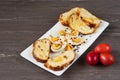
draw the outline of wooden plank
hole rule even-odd
[[[0,45],[1,43],[0,50],[0,80],[89,80],[119,80],[120,72],[120,53],[119,55],[120,49],[119,50],[120,42],[120,4],[119,6],[120,0],[111,0],[107,1],[103,0],[84,0],[86,1],[73,0],[67,1],[69,0],[62,0],[58,1],[54,0],[26,0],[28,1],[20,0],[0,0]],[[27,61],[21,57],[20,56],[20,52],[22,51],[52,27],[58,20],[59,14],[74,7],[78,6],[86,8],[99,17],[110,22],[110,25],[96,41],[86,52],[86,53],[91,50],[98,44],[104,42],[111,44],[112,48],[113,48],[112,53],[115,57],[115,62],[112,66],[106,67],[99,65],[94,67],[92,66],[87,65],[85,61],[85,56],[86,54],[83,55],[61,76],[57,77],[52,74],[47,72]]]

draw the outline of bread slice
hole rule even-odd
[[[80,13],[80,11],[79,7],[75,7],[77,8],[74,8],[64,13],[60,14],[59,20],[64,26],[68,26],[68,18],[69,18],[71,14],[76,13]]]
[[[33,47],[33,52],[32,53],[34,58],[39,62],[43,62],[43,63],[47,61],[49,57],[50,49],[50,41],[47,39],[40,39],[42,40],[38,40],[34,42]]]
[[[101,21],[101,20],[92,14],[87,10],[83,8],[80,8],[80,15],[83,21],[87,22],[87,24],[88,22],[90,27],[95,27],[96,28],[100,25]]]
[[[57,71],[58,71],[63,69],[67,66],[74,60],[76,54],[72,49],[71,51],[67,51],[63,52],[59,55],[49,59],[48,60],[45,64],[45,68],[46,67],[52,70]]]
[[[72,8],[72,9],[66,12],[61,14],[59,18],[59,20],[61,23],[62,24],[65,26],[71,27],[72,29],[77,30],[81,33],[84,34],[88,34],[93,33],[100,24],[101,22],[101,20],[92,14],[87,10],[83,8],[75,7],[77,8]],[[73,20],[75,21],[72,21]]]
[[[78,31],[83,34],[89,34],[94,32],[95,30],[95,28],[93,27],[88,26],[84,21],[81,20],[83,19],[81,19],[79,14],[75,14],[75,13],[71,15],[68,20],[69,24],[69,28],[70,27],[74,30]]]

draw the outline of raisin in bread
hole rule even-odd
[[[42,40],[38,40],[34,42],[33,47],[33,52],[32,53],[34,58],[39,62],[43,62],[43,63],[47,61],[49,57],[50,49],[50,41],[47,39],[40,39]]]

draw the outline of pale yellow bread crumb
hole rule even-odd
[[[79,19],[80,15],[74,14],[72,14],[69,19],[68,22],[69,22],[69,26],[74,30],[76,30],[83,34],[89,34],[94,32],[95,28],[91,27],[90,27],[83,21],[82,20],[80,17]]]

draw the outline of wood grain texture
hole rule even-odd
[[[120,0],[111,0],[107,1],[103,0],[58,0],[60,1],[52,0],[4,0],[0,0],[0,52],[0,80],[119,80],[120,78],[120,47],[119,49],[120,43]],[[94,14],[102,19],[106,20],[106,21],[110,22],[110,25],[86,52],[65,72],[62,76],[58,77],[36,66],[24,59],[20,56],[21,51],[22,51],[36,40],[52,27],[58,20],[59,14],[76,6],[83,7],[87,9]],[[110,43],[113,48],[112,53],[115,57],[115,62],[112,66],[106,67],[99,65],[94,67],[92,66],[87,65],[85,61],[85,56],[88,51],[93,50],[93,48],[98,44],[103,42],[105,42]]]

